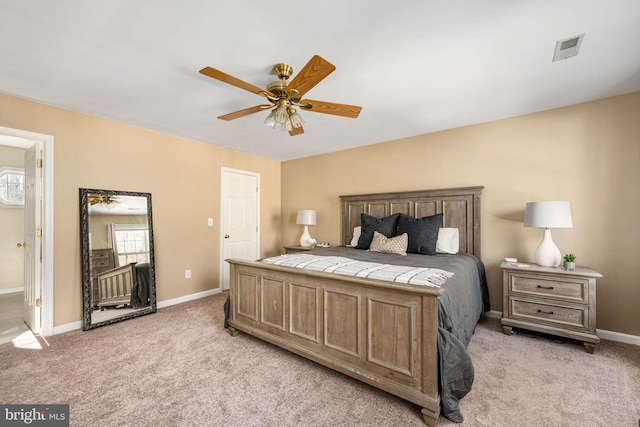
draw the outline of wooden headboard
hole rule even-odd
[[[453,227],[459,229],[460,241],[460,251],[472,254],[480,259],[481,249],[481,195],[483,186],[472,187],[385,193],[340,196],[342,209],[342,233],[341,241],[343,245],[350,244],[354,227],[361,225],[361,214],[365,213],[377,217],[383,217],[396,213],[404,213],[419,218],[439,213],[443,214],[443,227]]]

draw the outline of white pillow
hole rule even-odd
[[[349,245],[346,246],[350,246],[354,247],[357,246],[361,233],[361,226],[358,226],[354,228],[353,232],[353,236]]]
[[[457,254],[459,251],[459,232],[458,228],[440,228],[438,233],[438,237],[436,245],[436,253]]]

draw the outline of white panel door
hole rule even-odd
[[[39,235],[41,228],[41,212],[42,202],[41,189],[42,169],[37,166],[41,158],[40,143],[36,143],[25,152],[25,181],[24,214],[24,240],[22,244],[24,249],[24,292],[23,319],[34,332],[41,333],[40,299],[41,295],[41,270],[40,266],[41,258],[41,240]]]
[[[229,265],[225,260],[231,258],[236,258],[252,260],[259,259],[259,175],[249,172],[223,168],[221,180],[221,245],[222,249],[221,270],[221,287],[224,291],[229,288]]]

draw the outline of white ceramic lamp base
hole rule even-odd
[[[315,239],[313,239],[309,233],[307,224],[306,226],[305,224],[303,233],[300,239],[300,246],[305,247],[310,247],[317,243]]]
[[[547,227],[544,231],[543,238],[535,252],[535,260],[537,265],[549,267],[556,267],[560,265],[561,259],[561,255],[560,251],[554,242],[551,236],[551,230]]]

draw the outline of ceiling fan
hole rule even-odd
[[[258,105],[217,117],[223,120],[232,120],[271,108],[271,113],[266,117],[265,124],[274,129],[278,127],[293,136],[304,133],[303,125],[304,121],[294,107],[309,111],[352,118],[357,118],[362,108],[357,106],[305,99],[301,99],[307,92],[335,70],[335,66],[316,54],[291,81],[288,80],[294,72],[291,65],[285,63],[275,64],[273,71],[279,79],[269,84],[265,90],[214,68],[208,67],[203,68],[199,73],[264,97],[271,103]]]
[[[115,196],[98,194],[89,194],[88,199],[90,206],[98,205],[108,207],[114,207],[114,204],[120,204],[119,197]]]

